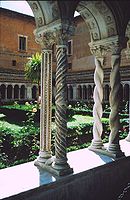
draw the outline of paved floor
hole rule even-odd
[[[57,177],[55,177],[50,174],[42,169],[38,168],[34,166],[34,162],[31,162],[27,163],[8,168],[0,170],[0,199],[14,195],[40,186],[41,185],[56,181],[56,179],[60,179]],[[74,170],[74,174],[99,166],[106,164],[104,163],[112,162],[114,159],[104,155],[100,155],[93,152],[87,149],[81,149],[83,150],[79,150],[68,153],[68,161],[70,165]],[[126,156],[130,156],[130,142],[124,141],[126,140],[121,140],[120,142],[122,151],[124,152]]]

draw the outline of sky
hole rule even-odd
[[[0,7],[1,7],[11,10],[19,12],[25,14],[29,15],[34,16],[32,11],[29,5],[26,1],[27,0],[21,0],[23,1],[18,0],[12,1],[13,0],[8,1],[4,0],[5,1],[0,1]],[[75,16],[79,15],[77,14],[79,13],[75,14]]]
[[[20,0],[11,1],[13,0],[9,1],[7,1],[3,0],[5,1],[0,1],[0,7],[6,8],[10,10],[16,11],[21,13],[29,15],[34,16],[30,7],[28,3],[24,0],[20,1]]]

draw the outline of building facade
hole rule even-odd
[[[70,38],[68,48],[70,48],[68,56],[69,67],[67,79],[68,96],[68,100],[71,101],[93,101],[93,93],[95,84],[94,83],[94,72],[95,68],[94,57],[91,52],[90,49],[89,44],[91,41],[89,30],[87,27],[85,22],[81,16],[77,16],[74,21],[75,27],[75,29],[74,36]],[[130,20],[129,22],[126,31],[126,37],[129,37],[126,48],[121,52],[121,63],[120,67],[121,79],[121,92],[122,100],[127,101],[129,101],[130,76],[130,75]],[[111,64],[110,56],[108,54],[105,60],[104,69],[103,96],[103,100],[106,102],[110,101],[109,100],[110,86],[109,82],[110,78]]]
[[[35,42],[35,38],[33,32],[35,28],[35,24],[34,17],[33,17],[12,11],[7,9],[1,8],[0,9],[0,63],[0,92],[1,100],[2,102],[19,101],[28,100],[32,100],[36,99],[37,93],[37,84],[31,83],[30,81],[25,79],[24,70],[25,65],[27,62],[29,57],[30,57],[37,52],[40,52],[40,48],[38,44],[36,43]]]
[[[41,78],[41,88],[40,133],[40,148],[39,155],[34,165],[40,166],[46,170],[58,175],[65,175],[73,172],[67,161],[66,143],[67,129],[67,121],[66,117],[67,107],[67,87],[71,87],[71,99],[76,98],[81,100],[83,96],[87,97],[89,84],[92,87],[92,76],[95,84],[93,98],[94,102],[93,111],[93,139],[90,148],[93,151],[116,158],[124,156],[124,155],[120,147],[119,138],[120,121],[119,118],[119,109],[121,94],[124,90],[121,90],[121,80],[128,85],[130,80],[129,51],[129,37],[130,31],[129,27],[130,15],[129,9],[130,5],[130,1],[76,1],[70,1],[28,1],[29,4],[34,14],[36,23],[36,28],[34,32],[37,43],[40,44],[42,53]],[[107,148],[104,146],[102,138],[103,127],[101,118],[103,113],[102,103],[104,94],[104,81],[106,89],[109,93],[109,85],[111,90],[109,96],[110,110],[109,123],[110,129],[109,142]],[[52,91],[52,67],[55,72],[55,67],[52,63],[52,49],[56,60],[56,72],[55,74],[56,86],[55,105],[56,103],[55,120],[56,127],[55,140],[55,157],[52,156],[51,145],[51,131]],[[73,24],[75,11],[78,11],[84,20],[84,24],[86,28],[82,26],[83,22],[77,24],[77,30],[80,32],[82,27],[82,34],[78,35],[78,31],[71,37],[69,36],[74,32],[74,28]],[[21,40],[22,36],[20,35],[19,39],[20,49],[24,50],[25,46]],[[87,27],[89,31],[89,38],[87,33],[84,32]],[[130,142],[130,131],[126,140]],[[73,54],[72,53],[72,49],[68,47],[73,43]],[[74,48],[76,44],[79,49]],[[120,80],[120,70],[122,74]],[[87,91],[85,94],[81,91]],[[24,37],[24,41],[26,41],[26,37]],[[75,88],[72,84],[76,84]],[[83,85],[86,90],[83,90]],[[90,90],[92,95],[92,88]],[[56,47],[56,54],[55,51],[55,45]],[[74,42],[74,36],[76,40]],[[94,74],[92,73],[94,68]]]
[[[0,40],[0,84],[1,100],[6,102],[10,101],[19,100],[33,100],[37,98],[37,84],[33,84],[28,80],[25,79],[24,72],[24,66],[28,59],[31,55],[41,51],[39,45],[35,42],[35,38],[33,32],[35,28],[35,22],[34,17],[12,11],[6,9],[0,8],[0,19],[1,17],[0,24],[1,29]],[[95,67],[94,58],[90,50],[89,44],[91,41],[89,30],[86,25],[85,22],[81,16],[78,16],[74,18],[75,31],[68,41],[68,47],[67,51],[68,57],[68,63],[67,86],[67,97],[69,102],[74,101],[81,101],[85,102],[89,101],[93,101],[94,81],[94,71]],[[129,23],[126,31],[126,35],[129,39],[127,46],[122,52],[120,71],[121,71],[122,95],[122,99],[127,102],[129,97],[130,77],[130,58],[129,54],[130,48],[130,23]],[[104,67],[104,98],[103,96],[104,101],[108,101],[110,88],[109,82],[110,66],[110,57],[107,55]],[[56,68],[55,50],[56,48],[55,43],[52,47],[53,53],[53,74],[55,74]],[[55,97],[55,88],[54,86],[53,91]]]

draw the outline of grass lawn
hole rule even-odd
[[[67,124],[68,127],[79,126],[80,124],[93,123],[93,117],[89,116],[78,115],[74,115]],[[18,125],[14,122],[10,122],[6,121],[5,115],[1,114],[0,115],[0,126],[7,127],[11,129],[13,129],[17,131],[18,130],[22,128],[22,123],[20,126],[20,124]],[[104,121],[106,122],[110,120],[107,118],[102,118],[102,122]],[[53,125],[54,127],[54,124]]]
[[[79,126],[81,124],[89,123],[93,123],[93,117],[89,116],[79,115],[74,115],[72,118],[67,124],[68,128],[70,125],[71,127],[74,126]],[[107,118],[102,118],[102,122],[107,122],[110,120]]]
[[[13,130],[17,130],[16,131],[21,129],[22,127],[22,126],[14,124],[16,123],[14,122],[10,123],[6,121],[6,116],[2,114],[0,114],[0,127],[5,127],[9,128]]]

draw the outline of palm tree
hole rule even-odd
[[[40,54],[37,52],[36,54],[32,55],[33,56],[27,59],[29,59],[27,63],[25,65],[25,78],[32,81],[33,82],[37,83],[38,85],[38,97],[40,94],[40,83],[41,67],[41,54]]]

